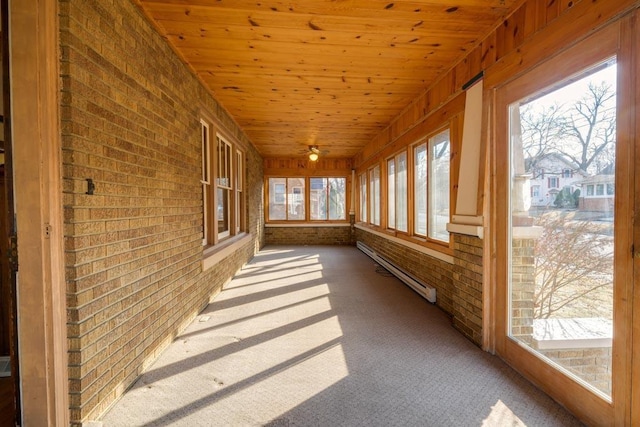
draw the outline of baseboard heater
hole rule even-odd
[[[382,256],[378,254],[371,248],[362,242],[357,240],[357,248],[367,255],[384,268],[410,287],[425,299],[432,303],[436,303],[436,289],[421,282]]]

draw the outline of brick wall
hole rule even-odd
[[[97,417],[126,389],[157,355],[264,242],[262,215],[263,191],[262,160],[233,121],[191,74],[129,0],[70,0],[60,1],[61,87],[61,122],[63,146],[63,163],[70,402],[71,419],[74,424]],[[249,243],[206,272],[202,272],[202,228],[200,118],[201,109],[208,110],[247,152],[247,195]],[[95,182],[95,195],[87,195],[87,178]]]
[[[424,283],[436,288],[436,304],[449,314],[454,314],[453,265],[380,236],[358,228],[356,228],[356,240],[364,243],[378,253]]]
[[[454,326],[470,339],[478,345],[482,345],[482,320],[483,296],[482,292],[483,274],[483,240],[472,236],[454,234],[453,299],[453,318]]]
[[[571,372],[608,395],[612,392],[612,351],[611,347],[606,347],[602,348],[573,348],[553,350],[537,350],[541,353]]]
[[[267,227],[265,230],[265,243],[271,245],[348,245],[352,244],[352,234],[351,227],[347,226],[333,227],[316,227],[311,226],[307,227]]]

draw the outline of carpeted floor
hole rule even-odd
[[[381,272],[368,257],[353,247],[271,247],[260,252],[101,420],[105,426],[425,426],[577,426],[578,421],[498,359],[480,350],[451,327],[447,316],[396,279]]]

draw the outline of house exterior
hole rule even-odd
[[[531,201],[531,207],[554,207],[554,203],[559,192],[566,188],[572,195],[575,190],[581,188],[576,184],[589,175],[585,171],[581,170],[578,166],[559,153],[551,153],[536,159],[535,163],[529,160],[530,167],[529,172],[531,175],[530,183]]]
[[[243,129],[191,71],[132,0],[20,0],[7,7],[10,29],[13,165],[19,268],[16,333],[21,352],[11,354],[17,360],[22,424],[38,426],[88,425],[110,407],[238,270],[265,244],[351,244],[360,240],[411,274],[438,289],[437,305],[451,317],[453,326],[474,343],[514,364],[525,357],[523,350],[505,351],[497,311],[504,305],[495,287],[506,265],[491,243],[504,237],[499,230],[503,194],[496,179],[508,150],[494,143],[492,126],[477,127],[481,141],[452,143],[449,241],[431,242],[364,221],[356,221],[356,195],[347,196],[350,219],[325,225],[266,224],[269,175],[346,177],[350,189],[356,186],[355,176],[365,176],[404,147],[410,152],[446,121],[455,137],[462,133],[465,103],[464,83],[484,70],[484,107],[491,103],[493,91],[557,53],[601,30],[614,42],[588,44],[603,49],[637,39],[637,2],[629,0],[558,2],[523,1],[515,11],[453,64],[443,64],[444,76],[420,94],[353,159],[334,159],[314,168],[293,159],[262,159]],[[629,425],[640,421],[640,405],[630,399],[640,391],[639,369],[630,349],[615,353],[617,374],[629,381],[617,387],[614,404],[590,396],[576,404],[578,386],[565,382],[558,386],[557,374],[543,369],[531,375],[539,386],[591,424]],[[591,181],[560,158],[547,158],[530,182],[535,206],[547,206],[556,189],[594,186],[594,196],[585,194],[581,208],[597,209],[609,201],[607,181]],[[231,175],[206,176],[205,140],[225,151]],[[614,334],[622,343],[633,343],[633,354],[639,354],[640,338],[627,313]],[[630,302],[626,313],[640,312],[640,302],[634,300],[632,273],[624,294]],[[225,203],[211,208],[206,194],[223,194]],[[525,260],[532,245],[528,236],[517,241]],[[632,165],[618,171],[630,188],[633,184]],[[496,111],[493,104],[475,115],[485,119]],[[385,198],[375,199],[384,221]],[[633,265],[626,250],[620,264]],[[526,330],[531,319],[523,318],[518,326]],[[633,247],[624,235],[619,247]],[[636,52],[637,45],[620,53]]]
[[[614,211],[615,191],[615,175],[597,175],[587,178],[577,183],[581,189],[578,208],[583,211],[608,213],[612,216]]]

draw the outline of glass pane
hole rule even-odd
[[[388,186],[387,191],[387,203],[388,207],[387,218],[387,228],[394,229],[396,225],[396,221],[395,216],[396,208],[395,203],[396,199],[395,188],[396,190],[395,173],[395,159],[389,159],[387,162],[387,175],[388,173],[387,182]]]
[[[370,179],[369,189],[370,191],[370,205],[371,209],[370,214],[370,222],[375,225],[380,225],[380,167],[376,166],[371,170],[369,171]]]
[[[328,178],[329,188],[328,187],[329,206],[329,220],[346,220],[346,178]]]
[[[360,221],[367,222],[368,217],[367,216],[367,185],[366,174],[364,173],[359,176],[360,190]]]
[[[408,215],[407,206],[407,156],[405,152],[396,156],[397,169],[396,204],[396,229],[404,232],[408,231],[407,220]]]
[[[226,189],[222,188],[218,188],[217,193],[217,211],[218,233],[219,237],[223,237],[229,234],[229,215],[230,213],[229,196],[230,191]]]
[[[287,203],[287,219],[292,220],[305,220],[305,178],[288,178],[287,181],[288,194]]]
[[[269,178],[269,220],[286,220],[286,178]]]
[[[414,148],[415,169],[414,178],[414,192],[415,202],[414,204],[415,234],[423,236],[426,236],[427,230],[427,156],[426,143]]]
[[[450,190],[449,186],[450,182],[450,146],[449,129],[436,135],[429,140],[430,154],[429,183],[429,238],[449,242],[449,234],[446,229],[446,225],[449,221]]]
[[[327,178],[310,178],[310,208],[311,220],[327,220]]]
[[[571,83],[510,106],[511,172],[510,209],[511,213],[510,286],[509,333],[511,337],[567,374],[605,397],[611,396],[611,360],[613,301],[614,200],[616,125],[616,63],[611,61],[581,78],[573,78]]]

